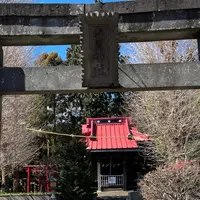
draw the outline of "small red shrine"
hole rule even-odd
[[[26,169],[27,175],[27,193],[31,192],[31,182],[35,182],[34,183],[36,186],[36,191],[39,192],[42,190],[42,191],[47,193],[51,192],[49,180],[50,176],[58,177],[57,176],[57,171],[50,169],[48,166],[44,165],[28,165],[23,167]]]
[[[150,136],[146,134],[140,133],[136,127],[132,125],[132,118],[128,117],[113,117],[109,118],[86,118],[86,124],[82,124],[82,134],[86,136],[88,146],[88,150],[92,153],[93,163],[94,165],[97,164],[97,180],[98,190],[102,190],[104,188],[123,188],[124,190],[131,189],[137,189],[137,182],[138,176],[144,172],[143,168],[145,164],[144,158],[140,154],[141,151],[140,146],[146,142],[151,141]]]

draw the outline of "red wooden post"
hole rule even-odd
[[[30,167],[28,167],[27,172],[27,193],[31,192],[30,191],[30,174],[31,170]]]
[[[49,173],[47,167],[46,169],[46,192],[50,193],[48,192],[50,192],[49,181]]]

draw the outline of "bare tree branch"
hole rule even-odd
[[[182,90],[180,91],[168,91],[140,92],[129,95],[125,98],[127,112],[136,120],[138,120],[140,126],[143,132],[151,134],[155,143],[155,147],[152,152],[153,145],[148,146],[149,152],[146,148],[146,153],[158,162],[170,162],[179,159],[187,160],[188,159],[200,159],[200,137],[198,136],[200,131],[200,90]],[[135,44],[130,44],[128,48],[133,50],[131,51],[137,53],[132,56],[132,61],[139,63],[152,63],[159,62],[163,63],[176,62],[195,61],[197,58],[197,45],[196,41],[170,41],[166,42],[143,43]]]
[[[0,165],[2,169],[8,167],[16,167],[32,160],[37,154],[38,147],[37,142],[36,136],[26,132],[24,128],[26,125],[26,119],[29,114],[32,110],[32,102],[33,96],[21,96],[15,95],[13,96],[3,96],[3,109],[2,122],[3,126],[2,135],[2,139],[1,144],[2,144]],[[4,66],[11,67],[24,67],[32,64],[33,58],[34,47],[3,47],[4,55]],[[23,3],[32,2],[31,0],[0,0],[0,3]]]

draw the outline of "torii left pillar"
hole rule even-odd
[[[3,97],[4,96],[0,95],[0,158],[1,156],[0,160],[1,159],[3,158],[2,145],[2,105]],[[0,46],[0,71],[1,69],[2,67],[3,69],[3,49],[1,45]],[[2,181],[2,186],[4,183],[4,186],[6,182],[5,177],[5,169],[1,167]]]

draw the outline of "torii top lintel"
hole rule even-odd
[[[152,0],[151,1],[145,0],[138,0],[136,1],[121,2],[117,2],[98,4],[31,4],[19,3],[15,4],[15,3],[10,4],[4,3],[0,4],[0,16],[35,16],[53,17],[57,16],[57,17],[73,15],[84,14],[84,13],[97,11],[102,12],[116,12],[120,14],[137,13],[151,12],[158,11],[182,10],[189,9],[196,9],[200,8],[200,2],[196,0]],[[21,12],[23,9],[23,13]]]
[[[105,13],[114,12],[119,14],[118,23],[118,41],[121,42],[148,41],[163,40],[178,39],[190,39],[198,37],[200,26],[198,22],[199,19],[200,1],[192,0],[153,0],[149,1],[145,0],[138,0],[140,1],[118,2],[99,4],[0,4],[0,21],[1,29],[0,36],[1,44],[6,46],[37,45],[79,44],[79,40],[80,30],[78,22],[78,16],[81,14],[91,13],[96,11]]]

